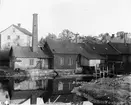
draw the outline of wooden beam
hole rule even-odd
[[[34,95],[32,94],[30,102],[31,105],[36,105],[37,103],[37,98],[35,94]]]

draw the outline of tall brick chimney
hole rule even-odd
[[[32,35],[32,46],[33,52],[38,52],[38,25],[37,21],[38,21],[36,12],[34,15],[33,13],[33,22]]]

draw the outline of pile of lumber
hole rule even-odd
[[[91,102],[96,104],[105,105],[105,104],[108,105],[131,105],[131,75],[125,75],[127,76],[123,76],[112,78],[101,78],[96,81],[97,80],[90,81],[92,82],[84,83],[79,87],[74,88],[72,92],[77,94],[78,95],[86,98]]]

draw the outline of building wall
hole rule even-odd
[[[100,59],[96,59],[94,60],[89,60],[89,66],[95,66],[95,67],[99,65],[101,62],[101,60]]]
[[[55,54],[54,57],[54,69],[76,69],[76,63],[77,55],[73,55],[63,54]],[[73,63],[68,63],[70,62],[69,59],[73,60],[71,62]],[[61,59],[63,59],[63,63],[62,65]]]
[[[6,47],[9,47],[13,45],[17,45],[20,44],[18,45],[23,46],[32,45],[30,44],[31,38],[31,36],[26,35],[14,27],[12,26],[10,27],[4,31],[2,32],[1,33],[1,47],[2,49]],[[9,40],[8,37],[8,36],[10,36]],[[19,35],[19,39],[18,37]]]
[[[89,66],[89,60],[86,58],[82,56],[81,59],[81,65],[84,66]]]
[[[14,69],[17,68],[25,69],[32,68],[44,69],[48,69],[48,59],[44,59],[32,58],[16,58],[16,61],[14,63]],[[30,60],[34,60],[32,61],[34,63],[30,64],[32,62]],[[38,64],[38,62],[39,62],[39,63]]]
[[[122,55],[123,57],[124,68],[124,72],[127,73],[131,73],[131,68],[130,70],[131,66],[131,55]]]

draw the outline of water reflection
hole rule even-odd
[[[48,82],[48,79],[53,79],[56,75],[55,71],[54,73],[53,70],[46,70],[32,69],[33,70],[22,71],[17,74],[16,73],[14,77],[13,75],[14,79],[14,90],[34,90],[39,89],[46,90]]]

